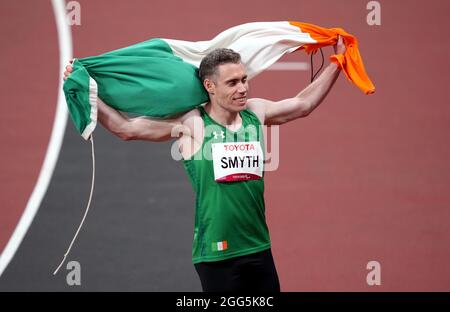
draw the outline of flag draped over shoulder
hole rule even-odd
[[[313,53],[321,47],[336,44],[338,35],[342,36],[347,49],[344,55],[332,55],[330,59],[343,69],[347,77],[351,81],[367,94],[374,93],[375,87],[366,74],[358,48],[358,43],[355,37],[338,28],[329,29],[306,23],[287,22],[261,22],[249,23],[233,27],[224,31],[211,40],[194,42],[168,39],[153,39],[100,55],[74,60],[73,71],[64,84],[64,92],[71,117],[75,125],[84,138],[88,139],[95,128],[97,120],[97,96],[110,106],[121,111],[159,118],[166,118],[192,109],[208,101],[208,96],[198,77],[198,67],[203,57],[216,48],[229,48],[240,53],[250,79],[266,69],[287,53],[302,49],[309,53]]]

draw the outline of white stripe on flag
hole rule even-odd
[[[222,251],[223,249],[223,242],[218,242],[217,245],[219,251]]]
[[[88,140],[94,130],[96,126],[97,120],[97,112],[98,110],[97,103],[98,87],[96,82],[93,78],[89,77],[89,92],[90,114],[90,122],[83,131],[82,136],[85,140]]]
[[[200,41],[194,42],[170,39],[163,39],[171,48],[174,54],[182,58],[182,60],[198,67],[203,57],[216,48],[226,47],[240,53],[243,62],[246,66],[249,80],[272,65],[284,55],[296,51],[300,47],[306,44],[311,44],[318,43],[309,34],[301,32],[299,28],[286,21],[281,22],[258,22],[242,24],[225,30],[209,41]]]
[[[290,71],[294,71],[298,70],[302,71],[306,71],[310,69],[310,67],[309,63],[305,62],[278,62],[269,67],[267,70],[280,71],[285,71],[283,70]]]

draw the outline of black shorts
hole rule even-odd
[[[203,262],[194,264],[196,270],[200,278],[203,291],[208,292],[221,292],[240,291],[263,292],[279,292],[280,288],[278,276],[270,249],[264,251],[248,255],[242,256],[220,261],[210,262]]]

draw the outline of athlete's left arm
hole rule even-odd
[[[341,69],[334,63],[330,63],[324,70],[320,76],[297,95],[295,97],[283,100],[277,102],[263,99],[250,99],[248,102],[249,109],[253,110],[262,119],[264,124],[269,125],[280,125],[295,119],[308,116],[314,109],[320,105],[331,89],[338,77]],[[345,46],[342,41],[342,37],[340,37],[336,46],[334,47],[337,54],[341,54],[345,52]]]

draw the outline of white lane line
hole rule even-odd
[[[310,69],[310,64],[306,62],[278,62],[269,67],[267,70],[280,71],[305,71]]]
[[[35,216],[49,185],[59,154],[63,139],[68,117],[68,113],[62,88],[63,80],[63,68],[72,57],[72,43],[71,30],[66,20],[66,5],[64,0],[52,0],[52,4],[58,32],[59,48],[60,55],[59,60],[59,87],[57,107],[51,135],[45,158],[36,184],[21,218],[5,248],[0,256],[0,277],[19,247]]]

